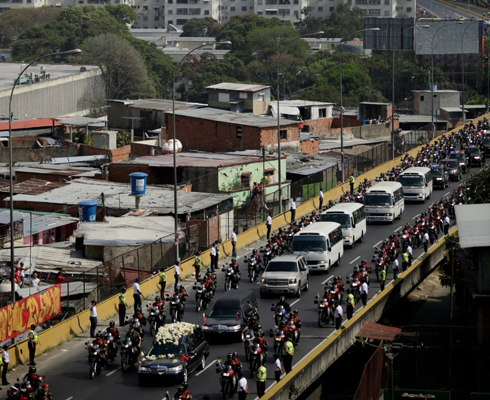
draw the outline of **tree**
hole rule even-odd
[[[194,18],[190,19],[184,24],[182,29],[183,33],[179,37],[216,37],[219,33],[223,27],[214,19],[210,17],[203,18]]]
[[[83,55],[86,61],[93,63],[100,67],[106,86],[107,98],[118,99],[146,97],[153,97],[155,94],[155,90],[148,76],[146,68],[139,53],[134,49],[128,41],[115,34],[111,33],[101,35],[87,40],[83,47],[85,52]]]
[[[109,4],[104,7],[111,17],[114,18],[122,24],[131,24],[137,17],[137,13],[130,6],[125,4],[121,5],[113,5]]]

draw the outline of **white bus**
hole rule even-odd
[[[342,233],[344,240],[344,246],[347,245],[353,247],[356,241],[360,241],[362,242],[366,233],[366,215],[363,204],[354,202],[349,203],[341,203],[323,212],[320,216],[320,221],[336,222],[340,224],[342,229]]]
[[[398,182],[380,182],[367,190],[364,197],[364,204],[367,222],[394,222],[395,218],[401,218],[404,210],[404,198],[402,185]]]
[[[433,189],[432,173],[430,168],[426,167],[411,167],[400,174],[399,181],[403,188],[403,193],[406,200],[419,201],[424,201],[431,196]]]
[[[340,224],[333,222],[317,222],[307,226],[294,235],[292,243],[292,250],[294,254],[300,254],[304,256],[307,261],[310,271],[322,271],[327,272],[333,264],[339,265],[344,251],[342,232]]]

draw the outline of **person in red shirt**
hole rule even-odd
[[[15,267],[14,279],[15,283],[19,285],[21,285],[22,279],[21,279],[19,271],[20,271],[20,267],[18,266]],[[12,279],[12,277],[10,274],[10,279]]]
[[[59,271],[55,280],[55,284],[60,284],[65,282],[66,280],[66,278],[62,276],[62,272],[60,270],[60,273]]]

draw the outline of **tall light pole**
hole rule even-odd
[[[465,91],[464,80],[464,76],[465,71],[464,64],[464,36],[466,32],[467,29],[472,26],[474,22],[478,23],[481,21],[470,21],[465,29],[464,29],[462,37],[461,50],[462,72],[462,99],[461,97],[462,105],[462,125],[464,126],[466,121],[465,116],[465,100],[464,96],[465,94],[464,89]]]
[[[177,177],[176,154],[177,150],[176,143],[175,100],[175,89],[176,77],[183,62],[188,56],[197,50],[202,48],[211,44],[215,44],[228,45],[232,43],[229,41],[214,42],[216,43],[208,42],[203,44],[193,49],[186,54],[179,63],[177,67],[174,71],[172,81],[172,96],[173,128],[173,169],[174,191],[174,229],[176,252],[176,259],[179,260],[179,249],[178,226],[178,214],[177,191]]]
[[[277,137],[278,149],[277,147],[278,155],[278,173],[279,177],[278,179],[279,183],[278,187],[279,191],[279,213],[282,213],[282,188],[281,165],[281,147],[280,124],[280,78],[279,80],[280,72],[279,73],[280,65],[280,60],[284,52],[289,45],[295,41],[302,38],[316,35],[323,34],[323,31],[319,31],[314,33],[298,36],[294,38],[285,44],[279,55],[277,63],[277,126]]]
[[[14,229],[13,206],[13,183],[12,164],[13,160],[12,151],[13,146],[12,141],[12,122],[13,118],[12,107],[12,103],[14,91],[23,73],[33,64],[42,59],[53,56],[62,55],[80,54],[83,51],[79,49],[72,49],[72,50],[61,52],[56,52],[44,55],[35,59],[22,69],[20,73],[14,82],[9,99],[9,112],[8,116],[9,120],[9,167],[10,199],[10,232],[11,260],[11,300],[13,304],[15,300],[14,258],[15,254],[14,247]]]
[[[342,78],[342,60],[343,44],[349,39],[345,39],[340,44],[340,55],[339,59],[340,71],[340,113],[341,135],[341,160],[342,182],[346,181],[345,180],[344,159],[343,133],[343,101]],[[358,30],[352,34],[353,37],[358,33],[370,31],[379,31],[381,28],[367,28],[369,29]]]
[[[434,40],[438,32],[442,29],[450,25],[451,24],[444,24],[437,29],[433,36],[431,44],[431,83],[430,87],[431,97],[431,118],[432,128],[431,126],[432,136],[431,138],[433,141],[435,133],[434,118],[434,85],[434,65],[433,61],[434,49]],[[458,21],[457,23],[462,23],[462,21]]]
[[[395,43],[393,47],[392,62],[392,124],[391,122],[392,130],[392,159],[396,158],[395,157],[395,140],[394,121],[395,99]],[[406,29],[401,32],[400,37],[402,37],[405,32],[412,29],[419,28],[429,28],[429,25],[415,25]],[[399,39],[403,41],[403,38]]]

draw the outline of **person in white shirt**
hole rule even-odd
[[[443,224],[444,224],[444,235],[448,235],[448,231],[450,226],[450,219],[448,215],[446,214]]]
[[[426,231],[423,236],[423,240],[424,252],[427,252],[428,250],[429,240],[430,240],[428,232]]]
[[[343,310],[338,300],[336,300],[335,303],[335,312],[334,314],[336,326],[337,331],[341,327],[343,318]]]
[[[291,223],[294,222],[295,218],[296,208],[296,198],[293,198],[291,201],[290,210],[291,208]]]
[[[397,258],[393,261],[393,263],[392,267],[394,280],[397,280],[399,271],[399,262]]]
[[[277,382],[279,382],[281,379],[282,371],[282,367],[280,358],[278,354],[276,353],[274,353],[274,364],[273,368],[276,381]]]
[[[39,286],[40,280],[36,272],[34,272],[31,278],[30,283],[30,287],[32,287],[34,288]]]
[[[7,350],[8,350],[8,345],[4,345],[3,347],[2,358],[3,363],[2,378],[2,385],[9,385],[9,383],[7,380],[7,374],[9,362],[9,354]]]
[[[49,242],[51,244],[56,242],[55,237],[53,232],[50,237]]]
[[[24,263],[22,262],[21,261],[19,268],[19,274],[21,278],[21,281],[20,288],[23,288],[25,279],[25,275],[24,271],[29,269],[28,267],[24,267]]]
[[[319,195],[319,210],[321,211],[323,203],[324,197],[323,188],[320,188]]]
[[[237,236],[236,232],[237,230],[238,229],[234,228],[232,234],[231,234],[232,252],[232,257],[235,257],[236,259],[237,255],[236,250]]]
[[[175,279],[174,286],[174,290],[176,293],[178,289],[178,285],[180,278],[180,262],[181,261],[177,260],[174,266],[174,281]]]
[[[270,238],[272,222],[272,213],[271,211],[267,217],[266,225],[267,227],[267,239],[269,240]]]
[[[137,310],[142,310],[142,293],[140,289],[139,280],[139,278],[136,278],[134,283],[133,284],[133,288],[134,308],[135,314]]]
[[[410,267],[412,262],[413,250],[411,246],[409,244],[406,249],[406,251],[409,257],[409,261],[408,266]]]
[[[248,388],[248,384],[247,380],[244,376],[242,371],[241,370],[238,374],[238,378],[239,378],[237,387],[238,399],[241,400],[245,400],[248,393],[249,393]]]
[[[360,289],[360,294],[361,300],[364,306],[366,306],[367,302],[368,292],[368,285],[365,279],[363,278],[362,277],[362,282],[363,282]]]
[[[211,266],[211,272],[214,272],[214,269],[217,268],[217,258],[216,243],[213,243],[213,244],[210,251],[211,259],[211,263],[210,268]]]
[[[94,338],[95,336],[95,332],[97,325],[97,320],[96,301],[94,300],[92,300],[90,308],[90,324],[91,322],[90,334],[91,338]]]

